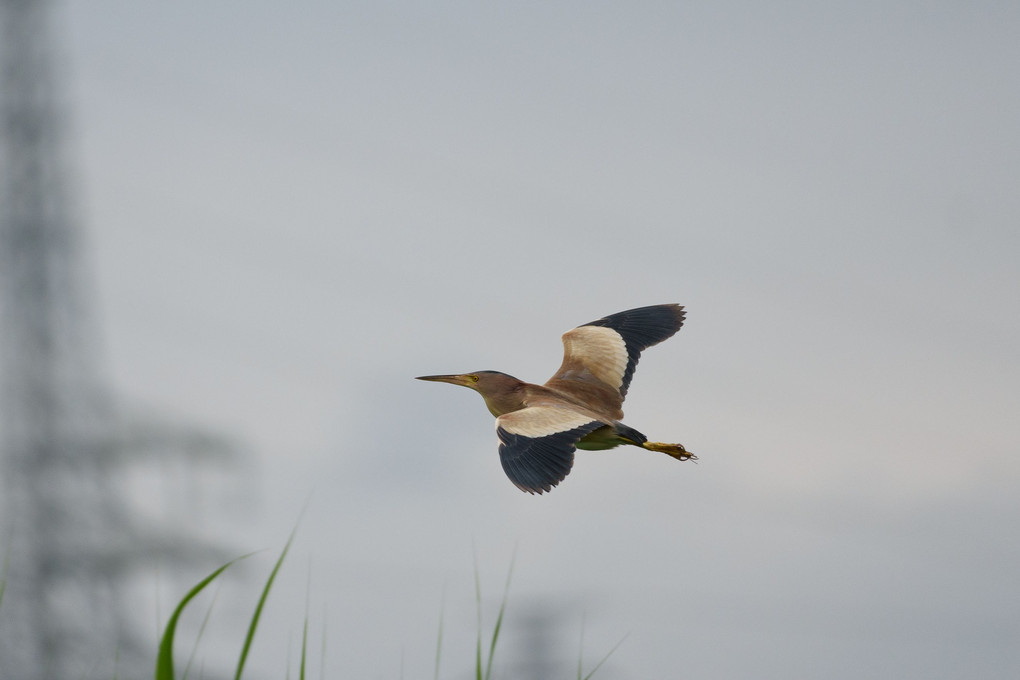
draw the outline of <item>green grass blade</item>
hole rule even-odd
[[[589,680],[596,672],[622,644],[629,636],[629,632],[621,638],[614,646],[582,680]]]
[[[158,650],[155,673],[155,680],[174,680],[173,651],[173,644],[178,620],[187,604],[224,571],[231,565],[247,556],[243,556],[230,561],[218,568],[189,591],[176,607],[168,622],[160,643]]]
[[[182,680],[187,680],[192,664],[197,654],[200,642],[206,629],[219,594],[219,589],[217,588],[210,603],[198,632],[197,639],[190,655],[182,676]]]
[[[306,595],[304,623],[303,627],[299,676],[299,680],[305,680],[306,674],[306,669],[307,647],[309,618],[311,577],[311,561],[309,564],[306,586]]]
[[[305,680],[306,674],[307,639],[308,633],[308,618],[306,614],[303,628],[299,676],[299,680]]]
[[[516,551],[515,549],[508,572],[501,604],[494,629],[489,651],[489,655],[486,667],[485,680],[489,680],[491,677],[492,666],[496,647],[504,616],[508,599],[508,595],[513,571],[516,558]]]
[[[273,568],[263,590],[252,617],[238,663],[235,675],[235,680],[241,680],[243,670],[259,621],[261,614],[276,576],[288,552],[297,531],[297,527],[295,527]]]

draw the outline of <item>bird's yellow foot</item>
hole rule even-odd
[[[646,441],[640,445],[647,450],[662,452],[680,461],[693,460],[697,460],[697,456],[685,449],[683,445],[679,444],[673,444],[657,442],[650,442]]]

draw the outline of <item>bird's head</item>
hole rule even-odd
[[[471,388],[481,394],[490,412],[497,417],[524,407],[520,388],[524,383],[516,378],[497,371],[479,371],[474,373],[442,375],[421,376],[416,379],[437,382],[444,382]]]

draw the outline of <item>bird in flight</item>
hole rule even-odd
[[[573,329],[563,334],[564,356],[560,369],[543,385],[527,383],[501,372],[485,371],[461,374],[420,376],[419,380],[442,382],[468,387],[480,393],[488,409],[495,417],[501,464],[510,481],[523,491],[540,494],[549,491],[565,478],[572,468],[575,449],[605,450],[625,444],[663,453],[682,461],[697,458],[681,445],[648,441],[645,435],[621,422],[623,416],[622,405],[642,351],[671,337],[682,327],[685,316],[684,308],[676,303],[638,308],[613,314]]]

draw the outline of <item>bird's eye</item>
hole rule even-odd
[[[467,377],[472,381],[470,382],[477,383],[479,379],[478,375],[472,374]]]

